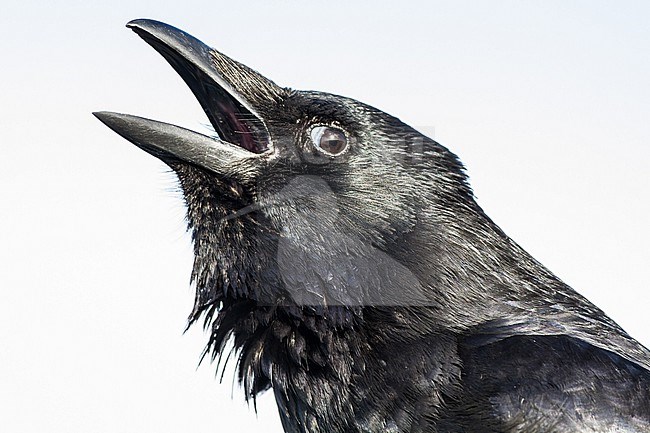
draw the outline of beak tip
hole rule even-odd
[[[156,20],[148,19],[136,19],[129,21],[126,25],[126,27],[132,30],[140,36],[144,38],[148,36],[164,40],[176,33],[185,33],[165,23]]]
[[[104,120],[106,112],[102,111],[95,111],[97,112],[92,112],[93,117],[94,116],[103,123],[105,123]]]
[[[133,29],[140,28],[146,25],[147,24],[152,22],[152,20],[146,19],[135,19],[130,21],[126,24],[127,29],[128,28]]]
[[[110,121],[113,120],[117,117],[116,113],[105,111],[98,111],[96,112],[92,112],[93,115],[99,120],[106,125],[110,127],[113,122]]]

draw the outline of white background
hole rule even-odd
[[[117,136],[89,114],[95,110],[128,112],[203,130],[207,120],[189,90],[159,55],[123,25],[131,19],[147,17],[165,21],[183,29],[286,86],[334,92],[370,103],[425,131],[458,154],[466,164],[480,204],[505,231],[569,284],[595,302],[645,345],[650,345],[648,274],[650,231],[648,224],[650,173],[650,7],[647,2],[558,1],[442,2],[349,2],[95,1],[38,2],[3,0],[0,18],[0,423],[6,432],[153,432],[216,431],[281,432],[271,394],[260,399],[258,417],[245,404],[229,373],[220,386],[209,363],[195,368],[207,338],[198,327],[181,335],[194,298],[189,283],[192,252],[174,176],[159,161]]]

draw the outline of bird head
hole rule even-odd
[[[419,283],[408,265],[390,255],[406,234],[413,230],[426,207],[437,206],[449,213],[465,199],[472,200],[462,167],[453,153],[392,116],[360,102],[333,94],[284,88],[176,28],[151,20],[134,20],[127,25],[167,60],[191,89],[216,132],[208,136],[176,126],[129,115],[106,112],[94,113],[101,121],[128,140],[168,164],[178,175],[187,207],[188,223],[193,232],[196,258],[193,276],[198,291],[196,313],[225,297],[244,299],[266,304],[337,305],[358,306],[375,302],[389,304],[409,302],[409,287]],[[376,287],[359,287],[352,273],[365,268]]]
[[[103,123],[140,148],[162,160],[177,174],[186,204],[188,225],[193,237],[195,258],[192,277],[196,290],[195,307],[190,317],[190,324],[205,313],[205,325],[212,324],[211,346],[219,355],[227,339],[234,334],[236,346],[246,345],[261,328],[269,328],[280,322],[314,328],[323,327],[343,328],[353,326],[367,307],[417,306],[440,302],[423,281],[422,271],[432,272],[427,263],[436,251],[436,236],[421,236],[423,226],[434,233],[446,225],[458,226],[459,215],[472,214],[475,204],[461,163],[449,150],[388,114],[360,102],[333,94],[284,88],[173,26],[150,20],[134,20],[127,25],[166,59],[193,92],[215,131],[203,134],[173,125],[130,115],[107,112],[94,113]]]

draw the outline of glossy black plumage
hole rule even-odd
[[[95,113],[104,123],[140,147],[163,160],[177,173],[186,201],[195,250],[193,277],[197,295],[190,324],[203,317],[211,334],[206,354],[221,359],[230,339],[234,342],[239,373],[247,398],[272,387],[286,432],[635,432],[650,431],[650,353],[589,302],[573,291],[513,242],[483,212],[474,199],[461,163],[451,151],[387,114],[359,102],[335,95],[285,89],[177,29],[155,21],[137,20],[128,25],[167,59],[194,92],[219,137],[208,137],[175,126],[117,113]],[[335,128],[347,137],[348,147],[338,155],[324,153],[310,140],[313,127]]]

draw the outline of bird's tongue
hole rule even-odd
[[[234,144],[236,144],[249,151],[257,153],[266,149],[260,149],[253,132],[247,123],[241,120],[235,108],[232,103],[224,101],[219,101],[217,104],[217,108],[222,118],[224,118],[230,127],[228,128],[233,134],[228,134],[216,125],[212,124],[218,131],[221,138]]]

